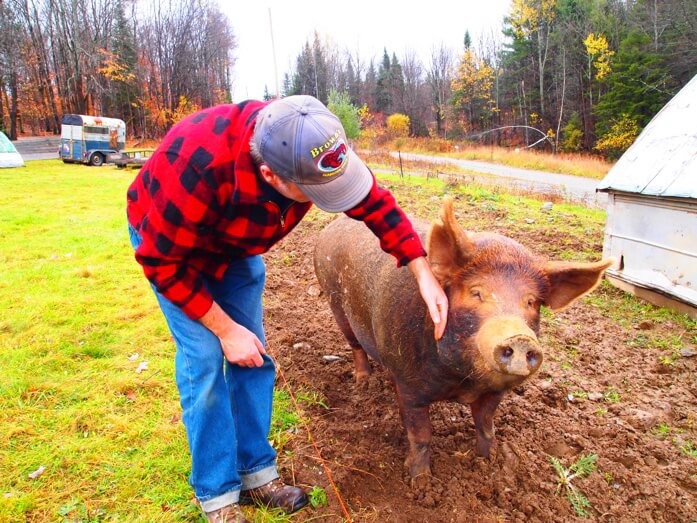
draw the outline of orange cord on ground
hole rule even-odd
[[[306,430],[310,441],[322,466],[333,489],[336,497],[346,518],[346,522],[354,523],[334,481],[331,471],[321,455],[320,451],[315,442],[307,422],[301,418],[301,420]],[[300,412],[300,408],[291,388],[290,387],[280,366],[277,363],[277,370],[283,381],[286,389],[293,403],[294,407],[297,412]]]

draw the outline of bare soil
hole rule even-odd
[[[414,486],[403,466],[408,446],[388,373],[377,365],[367,385],[355,385],[350,349],[335,324],[314,276],[312,256],[316,235],[333,217],[315,212],[267,256],[266,327],[271,352],[280,364],[278,387],[288,387],[297,398],[307,391],[319,392],[327,406],[302,404],[307,422],[278,456],[285,477],[305,486],[320,486],[328,493],[328,506],[302,510],[292,521],[425,522],[621,521],[696,522],[697,512],[697,357],[689,357],[697,332],[672,321],[636,320],[624,325],[587,299],[556,315],[543,315],[541,339],[547,355],[539,373],[504,398],[496,413],[497,443],[489,460],[474,455],[474,428],[468,407],[453,403],[434,404],[430,410],[434,428],[432,477]],[[588,476],[573,479],[571,484],[591,502],[585,518],[576,515],[549,459],[552,455],[568,468],[582,455],[597,454],[597,469]],[[601,233],[578,239],[541,232],[516,238],[537,253],[551,256],[568,249],[573,241],[589,243],[601,253]],[[624,294],[606,285],[597,290],[605,301],[621,304]],[[485,224],[497,221],[486,208],[472,206],[466,211]],[[685,356],[675,357],[659,340],[684,340]]]

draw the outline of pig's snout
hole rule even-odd
[[[494,359],[501,372],[508,374],[523,376],[527,376],[533,374],[540,366],[542,362],[543,356],[536,341],[528,336],[522,335],[518,335],[504,340],[494,348]]]
[[[538,371],[543,359],[543,352],[538,342],[536,335],[521,317],[510,315],[493,316],[483,322],[476,336],[476,341],[480,357],[486,363],[487,368],[500,374],[523,379]]]

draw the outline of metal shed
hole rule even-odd
[[[608,280],[614,285],[657,305],[670,307],[697,318],[697,76],[695,76],[652,120],[597,187],[597,191],[608,192],[607,219],[604,238],[604,256],[614,256],[619,262],[618,266],[607,271]]]

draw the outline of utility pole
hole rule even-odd
[[[273,30],[272,22],[271,9],[269,6],[268,10],[269,18],[269,24],[271,40],[273,60],[274,71],[275,85],[275,97],[276,99],[280,98],[280,94],[278,78],[278,73],[276,55]]]

